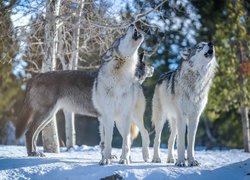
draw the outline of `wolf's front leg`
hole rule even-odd
[[[177,148],[178,158],[176,163],[174,164],[177,166],[182,167],[186,166],[185,163],[185,140],[186,124],[186,120],[182,117],[177,119]]]
[[[103,156],[104,144],[104,139],[105,135],[104,131],[103,120],[102,121],[101,117],[98,118],[99,122],[99,128],[100,138],[100,142],[99,146],[101,150],[101,155],[103,160]]]
[[[173,154],[174,150],[174,146],[177,132],[176,121],[177,120],[172,118],[171,121],[169,118],[169,121],[171,132],[168,142],[168,154],[167,163],[175,163],[175,159]]]
[[[103,121],[104,133],[105,131],[104,136],[104,144],[103,155],[102,159],[99,164],[102,165],[112,164],[111,163],[111,155],[112,145],[112,141],[113,131],[114,121],[109,120],[109,122],[105,121],[104,123]],[[106,120],[108,119],[103,119]]]
[[[155,132],[154,147],[154,152],[152,162],[157,163],[161,163],[161,160],[159,154],[160,154],[159,150],[160,152],[161,135],[164,124],[164,120],[161,119],[156,122],[158,123],[155,123]]]
[[[118,127],[117,125],[119,131],[122,136],[123,140],[122,147],[122,152],[119,162],[119,164],[129,164],[130,162],[130,148],[131,144],[130,139],[131,141],[130,132],[130,121],[126,121],[131,119],[132,118],[128,118],[126,119],[121,119],[121,122],[117,123]]]
[[[142,153],[144,161],[147,162],[149,159],[149,149],[150,141],[148,132],[145,128],[144,126],[144,122],[143,118],[144,110],[140,112],[136,112],[133,118],[133,121],[139,129],[141,135],[142,141]]]
[[[143,119],[141,120],[142,119],[138,119],[136,124],[137,124],[141,134],[142,140],[142,148],[143,158],[146,163],[149,159],[149,147],[150,141],[148,132],[145,128],[143,124]]]
[[[188,166],[198,166],[199,164],[199,162],[198,161],[194,159],[194,152],[195,138],[197,130],[199,119],[200,118],[195,118],[197,119],[189,119],[188,122],[188,143],[187,152],[188,162]]]

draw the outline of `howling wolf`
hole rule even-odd
[[[162,128],[167,118],[171,130],[171,134],[168,141],[168,158],[167,162],[174,163],[175,161],[173,154],[175,139],[177,134],[177,146],[178,156],[176,166],[185,166],[185,139],[186,125],[188,129],[187,141],[188,145],[187,150],[188,166],[197,166],[199,163],[194,158],[194,150],[195,136],[200,116],[206,105],[208,97],[208,93],[211,86],[217,64],[216,62],[214,46],[211,42],[208,43],[202,42],[192,48],[183,50],[181,53],[182,58],[184,59],[177,70],[163,74],[160,78],[155,88],[152,105],[152,123],[155,127],[156,133],[154,143],[154,149],[153,162],[161,162],[159,155],[159,148]]]
[[[98,70],[85,71],[78,70],[74,71],[55,71],[39,74],[30,79],[27,85],[25,98],[19,119],[16,124],[16,137],[19,138],[27,128],[26,137],[26,147],[28,156],[44,156],[44,154],[36,151],[36,143],[38,135],[51,120],[52,117],[58,110],[63,109],[72,112],[93,117],[97,117],[100,115],[95,108],[92,101],[92,93],[94,82],[98,74]],[[143,157],[145,161],[149,158],[148,152],[149,140],[148,133],[143,124],[143,116],[145,108],[145,99],[140,84],[148,77],[152,76],[153,68],[146,65],[143,59],[143,54],[141,54],[139,59],[136,64],[136,69],[134,74],[135,82],[138,87],[138,97],[135,108],[131,111],[134,115],[133,117],[139,119],[133,119],[134,124],[131,124],[130,129],[132,140],[136,137],[138,133],[137,125],[142,135],[143,147]]]
[[[113,127],[115,123],[123,139],[122,148],[122,154],[119,163],[124,164],[128,164],[130,155],[130,136],[129,131],[131,120],[137,120],[134,110],[139,107],[144,111],[144,105],[137,105],[139,104],[145,104],[145,100],[138,80],[135,76],[138,59],[138,49],[143,41],[144,37],[141,31],[132,24],[127,30],[126,33],[115,41],[110,49],[103,55],[102,60],[103,62],[99,70],[98,75],[95,81],[93,91],[93,100],[94,106],[100,115],[98,118],[100,123],[100,130],[102,139],[104,146],[100,163],[101,165],[110,164],[111,162],[111,145],[113,133]],[[143,126],[142,122],[140,126]]]

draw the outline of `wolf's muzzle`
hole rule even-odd
[[[211,42],[208,43],[209,49],[207,53],[205,53],[205,57],[212,57],[214,51],[213,48],[213,43]]]
[[[140,37],[141,39],[141,34],[136,28],[135,26],[132,38],[135,40],[139,39]]]

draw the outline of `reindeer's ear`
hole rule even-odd
[[[140,53],[139,56],[139,61],[142,62],[144,61],[144,51]]]
[[[190,53],[191,49],[186,48],[182,50],[181,50],[180,54],[183,59],[186,60],[187,60]]]
[[[102,61],[106,62],[112,59],[113,53],[113,49],[111,48],[107,50],[102,56],[102,58],[101,56]]]

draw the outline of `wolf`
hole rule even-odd
[[[26,147],[28,156],[44,156],[44,154],[36,151],[36,142],[39,134],[52,119],[52,117],[58,110],[62,109],[76,113],[92,117],[99,117],[99,113],[95,108],[92,101],[92,93],[95,80],[98,74],[98,70],[80,71],[82,70],[70,70],[66,71],[55,71],[38,74],[29,80],[27,84],[24,102],[18,121],[16,123],[16,138],[19,138],[27,128],[26,135]],[[153,72],[153,68],[146,65],[143,59],[143,52],[139,58],[134,76],[138,84],[138,96],[139,96],[136,107],[133,111],[134,117],[140,120],[133,120],[136,122],[130,126],[131,135],[132,139],[136,138],[138,133],[137,125],[141,133],[143,143],[143,157],[145,161],[149,159],[148,146],[149,148],[149,139],[147,130],[144,128],[143,119],[143,115],[145,108],[145,99],[140,84],[144,81],[146,77],[151,77]]]
[[[139,61],[137,64],[135,75],[135,82],[137,90],[137,95],[136,93],[137,98],[135,106],[133,111],[132,120],[131,119],[132,124],[130,127],[130,145],[132,144],[133,140],[137,137],[138,133],[138,127],[141,134],[142,140],[142,153],[144,161],[147,162],[149,159],[149,147],[150,141],[148,132],[145,128],[144,125],[144,121],[143,119],[146,106],[146,99],[143,92],[141,85],[145,80],[146,78],[151,77],[152,77],[154,72],[154,68],[151,66],[146,65],[144,59],[144,52],[142,52],[139,56]],[[103,159],[104,143],[105,134],[104,131],[104,127],[103,123],[100,122],[99,130],[101,139],[100,144],[102,157]],[[119,128],[120,127],[117,123],[119,122],[116,122],[116,127]],[[101,162],[100,163],[101,165],[105,165]],[[112,160],[114,156],[111,155]]]
[[[102,158],[99,165],[111,164],[111,157],[113,129],[114,125],[115,124],[123,139],[122,148],[122,153],[119,162],[121,164],[130,164],[130,145],[131,145],[129,129],[132,120],[137,120],[133,122],[141,122],[142,116],[138,118],[134,112],[138,110],[138,108],[144,111],[145,107],[145,99],[142,92],[140,84],[135,75],[138,61],[138,50],[144,39],[143,33],[133,24],[128,27],[128,28],[125,34],[123,35],[114,42],[112,46],[102,57],[102,64],[100,68],[96,79],[95,79],[92,98],[94,106],[100,115],[98,119],[100,123],[100,130],[102,139],[104,146],[102,153]],[[145,132],[147,135],[147,139],[149,135]],[[138,126],[139,128],[142,124]]]
[[[152,103],[152,123],[155,128],[154,151],[152,162],[161,162],[159,155],[159,149],[161,134],[164,123],[168,120],[171,132],[168,142],[168,156],[167,163],[174,163],[175,161],[173,154],[175,140],[177,135],[177,151],[178,157],[175,166],[186,166],[185,161],[185,139],[186,125],[188,134],[187,137],[187,154],[188,166],[195,166],[199,165],[198,161],[194,159],[194,149],[195,137],[200,116],[206,105],[208,98],[208,93],[211,86],[217,65],[214,46],[212,42],[207,43],[202,41],[193,48],[185,49],[180,53],[183,59],[179,67],[174,71],[163,74],[160,78],[155,88]]]

